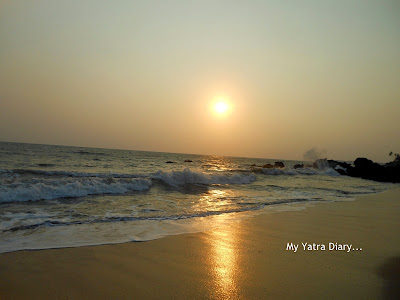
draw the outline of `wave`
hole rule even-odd
[[[48,163],[38,163],[37,166],[42,167],[54,167],[55,165],[56,164]]]
[[[139,178],[117,178],[109,177],[107,178],[59,178],[55,179],[41,178],[32,178],[28,180],[15,180],[11,182],[3,182],[0,188],[0,203],[11,202],[33,201],[38,200],[50,200],[60,198],[73,198],[91,195],[108,194],[121,194],[133,191],[139,191],[148,190],[152,184],[151,180]]]
[[[70,177],[93,177],[106,178],[110,177],[119,178],[142,178],[148,176],[143,174],[131,174],[109,173],[90,173],[84,172],[62,171],[50,171],[46,170],[26,169],[11,169],[13,170],[0,169],[0,174],[13,175],[33,175],[50,176],[54,176],[63,177],[61,176]]]
[[[322,169],[320,170],[307,168],[299,169],[290,169],[270,168],[262,168],[262,173],[268,175],[320,175],[337,176],[341,176],[338,172],[333,169],[329,168]]]
[[[261,203],[237,203],[247,205],[247,207],[225,210],[207,211],[189,214],[163,215],[147,217],[149,216],[108,216],[93,219],[85,220],[68,221],[48,219],[38,223],[21,225],[16,226],[1,230],[4,232],[12,232],[24,230],[31,230],[42,227],[68,226],[73,225],[96,224],[101,223],[124,222],[140,221],[151,220],[155,221],[172,220],[178,220],[196,218],[215,216],[218,215],[254,211],[259,210],[265,207],[284,204],[292,204],[296,203],[321,201],[321,198],[312,198],[308,199],[302,198],[294,198],[290,199],[275,200]]]
[[[370,194],[375,192],[372,186],[371,188],[370,186],[369,190],[361,190],[353,191],[343,190],[339,189],[329,188],[313,187],[313,189],[320,191],[327,192],[331,192],[338,193],[344,195],[359,195]]]
[[[113,194],[123,194],[134,191],[142,191],[150,189],[153,182],[165,184],[174,188],[179,188],[186,185],[227,185],[232,184],[237,185],[250,184],[256,181],[256,174],[250,170],[247,172],[234,173],[227,171],[216,174],[193,171],[186,167],[183,171],[173,171],[167,172],[160,170],[155,173],[147,174],[92,173],[65,171],[36,170],[26,169],[11,169],[13,170],[0,169],[0,203],[43,200],[51,200],[59,198],[74,198],[92,195]],[[332,169],[317,170],[313,169],[269,169],[263,168],[262,173],[266,175],[324,175],[337,176],[340,174]]]
[[[82,150],[74,152],[75,154],[84,155],[98,155],[107,156],[108,154],[101,152],[93,152]]]
[[[247,184],[256,180],[255,174],[209,175],[204,173],[191,171],[187,168],[182,171],[165,172],[159,171],[153,174],[107,174],[59,171],[29,170],[22,169],[10,170],[1,170],[0,174],[3,176],[0,187],[0,203],[45,200],[51,200],[61,198],[77,198],[91,195],[114,194],[124,194],[133,191],[142,191],[150,189],[153,180],[158,181],[173,187],[178,187],[189,184],[201,184],[205,185],[218,184]],[[32,175],[35,177],[20,176],[22,175]]]
[[[70,221],[48,220],[39,223],[24,225],[17,226],[2,230],[5,232],[13,232],[23,230],[35,229],[40,227],[59,226],[81,225],[86,224],[106,223],[117,222],[125,222],[136,221],[153,220],[157,221],[170,220],[179,220],[186,219],[212,216],[230,213],[235,213],[247,211],[252,210],[256,210],[253,208],[249,208],[245,209],[235,209],[224,211],[209,211],[192,214],[184,214],[176,215],[160,216],[144,217],[130,216],[118,216],[106,217],[94,219],[86,220]]]
[[[210,175],[205,173],[192,171],[188,168],[186,168],[182,171],[165,172],[160,170],[153,174],[138,174],[116,173],[94,173],[67,171],[53,170],[27,169],[0,169],[0,175],[6,176],[15,175],[33,175],[65,177],[91,177],[106,178],[110,177],[117,178],[144,178],[151,177],[154,179],[158,179],[171,186],[179,186],[185,184],[247,184],[253,182],[256,178],[254,174],[254,170],[245,170],[241,169],[226,171],[221,173],[230,173],[234,172],[239,174],[234,174],[230,176],[222,175]],[[317,175],[340,176],[338,172],[331,168],[319,169],[304,168],[300,169],[262,168],[260,170],[264,175]],[[243,175],[243,173],[251,174],[249,175]]]
[[[253,174],[245,175],[241,174],[225,175],[211,175],[199,172],[195,172],[190,170],[189,168],[186,168],[182,171],[175,171],[167,172],[159,171],[152,175],[152,179],[159,180],[168,185],[174,187],[176,187],[188,184],[201,184],[205,185],[216,184],[248,184],[253,182],[256,180],[256,176]]]

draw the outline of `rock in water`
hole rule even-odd
[[[262,168],[273,168],[275,167],[271,164],[268,163],[264,165],[263,164]]]
[[[347,170],[347,175],[354,177],[360,177],[364,179],[368,179],[383,182],[400,182],[400,167],[388,166],[384,166],[374,162],[366,158],[357,158],[354,162],[354,167],[349,167]]]

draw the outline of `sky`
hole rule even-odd
[[[301,160],[308,149],[316,148],[330,158],[349,160],[362,156],[383,162],[390,160],[389,151],[400,152],[400,4],[397,0],[234,1],[174,1],[117,1],[54,0],[0,1],[0,141],[7,141],[184,153],[189,153]],[[225,114],[218,114],[211,108],[217,98],[225,98],[229,108]]]

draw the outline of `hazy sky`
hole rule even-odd
[[[362,155],[380,161],[387,161],[389,151],[400,152],[400,1],[384,1],[353,0],[311,1],[100,1],[12,0],[0,2],[0,141],[11,141],[191,153],[290,159],[302,159],[304,152],[312,147],[324,148],[330,158],[350,160]],[[215,97],[224,96],[231,105],[228,113],[220,117],[210,109]]]

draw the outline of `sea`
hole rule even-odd
[[[15,251],[149,241],[169,235],[204,231],[259,214],[302,209],[308,206],[331,201],[350,201],[359,195],[383,192],[398,185],[343,176],[334,170],[325,166],[293,169],[295,164],[307,164],[311,162],[285,160],[155,152],[18,143],[0,142],[0,253]],[[274,165],[276,161],[283,162],[284,168],[261,168],[265,163]]]

